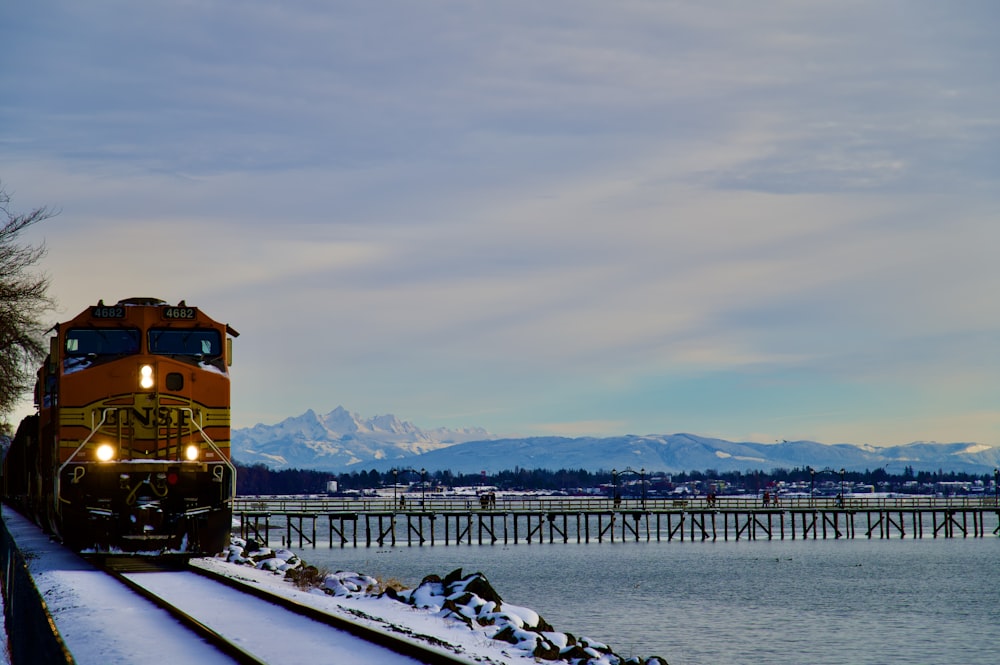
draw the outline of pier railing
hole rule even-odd
[[[272,526],[284,531],[281,544],[315,545],[324,530],[330,546],[391,546],[404,537],[407,544],[497,544],[543,542],[597,542],[624,540],[768,539],[803,538],[924,538],[984,537],[988,531],[1000,536],[1000,509],[994,496],[858,496],[836,497],[784,496],[779,499],[741,496],[682,498],[647,497],[612,499],[604,497],[499,495],[494,497],[406,493],[397,496],[331,497],[240,497],[234,506],[241,537],[268,545]]]
[[[571,497],[497,496],[494,503],[482,503],[479,497],[408,494],[396,496],[349,497],[240,496],[234,501],[234,513],[257,512],[327,514],[346,512],[365,513],[422,511],[440,513],[477,511],[534,512],[704,511],[809,510],[881,510],[895,511],[1000,508],[995,496],[968,496],[936,497],[921,495],[890,497],[790,497],[770,498],[766,503],[761,497],[721,496],[711,500],[706,497],[688,498],[623,498],[619,501],[604,497]]]

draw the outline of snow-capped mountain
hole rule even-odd
[[[252,427],[232,430],[232,445],[234,458],[244,464],[261,463],[272,468],[294,468],[342,471],[371,461],[386,460],[392,466],[409,465],[401,460],[430,451],[468,441],[490,439],[491,435],[484,429],[474,428],[455,430],[440,428],[425,431],[390,414],[366,419],[339,406],[326,414],[320,415],[310,409],[298,416],[288,418],[275,425],[258,424]]]
[[[632,468],[658,472],[703,471],[713,470],[721,472],[805,468],[862,471],[883,468],[889,473],[898,474],[910,466],[916,471],[957,471],[990,475],[1000,464],[1000,448],[967,443],[917,443],[883,448],[845,444],[828,445],[810,441],[797,441],[768,444],[729,441],[687,434],[598,438],[539,437],[522,439],[503,439],[461,444],[423,454],[412,462],[429,470],[448,469],[455,473],[495,472],[519,467],[525,469],[586,469],[591,471]],[[392,464],[376,463],[371,467],[381,470],[392,469]]]
[[[587,438],[537,437],[518,439],[497,439],[481,428],[423,430],[390,414],[366,419],[339,407],[324,416],[311,411],[276,424],[233,430],[232,443],[235,460],[245,464],[262,463],[272,468],[302,468],[336,472],[407,467],[463,473],[495,472],[517,468],[610,470],[628,468],[659,472],[702,471],[766,471],[806,467],[858,471],[884,468],[890,473],[900,473],[908,466],[917,471],[958,471],[989,475],[1000,466],[1000,448],[971,443],[916,443],[889,447],[843,444],[828,445],[810,441],[798,441],[769,444],[738,442],[687,434]]]

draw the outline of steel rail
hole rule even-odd
[[[157,570],[192,573],[262,600],[285,610],[427,665],[472,665],[478,661],[440,650],[453,648],[446,642],[431,636],[413,636],[409,639],[396,636],[387,631],[369,627],[323,611],[284,596],[272,593],[258,586],[245,583],[217,572],[175,560],[159,562],[154,558],[118,557],[86,557],[98,568],[169,614],[210,644],[242,665],[270,665],[266,661],[233,643],[222,634],[126,575],[131,572],[155,575]],[[427,640],[439,648],[433,648],[417,642],[414,638]]]
[[[268,665],[267,661],[262,660],[235,644],[219,633],[199,620],[165,600],[140,584],[130,579],[123,573],[118,570],[105,566],[101,570],[126,586],[131,590],[167,613],[218,650],[242,665]]]
[[[258,586],[245,583],[217,572],[195,566],[189,566],[188,570],[234,589],[272,603],[296,614],[348,633],[397,653],[411,658],[427,665],[469,665],[480,661],[465,658],[426,647],[414,641],[395,636],[390,633],[359,624],[342,617],[336,616],[284,596],[273,594]],[[446,642],[439,641],[444,648],[451,648]]]

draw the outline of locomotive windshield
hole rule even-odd
[[[119,328],[81,328],[68,330],[65,337],[65,367],[67,371],[83,369],[95,362],[138,353],[140,344],[140,333],[139,329]]]
[[[166,329],[150,329],[149,334],[149,349],[151,353],[179,356],[190,356],[198,359],[211,360],[222,356],[222,343],[219,331],[212,329],[174,328]]]
[[[65,350],[67,357],[79,357],[135,354],[139,351],[140,332],[136,329],[110,328],[88,328],[84,329],[71,329],[66,333],[65,342]]]

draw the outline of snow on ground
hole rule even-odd
[[[193,559],[192,564],[253,584],[318,609],[408,639],[445,649],[460,659],[485,665],[525,665],[546,662],[576,665],[666,665],[662,658],[622,658],[598,641],[557,631],[531,609],[505,603],[480,573],[463,575],[460,569],[442,577],[430,575],[415,589],[383,589],[375,578],[352,572],[324,573],[302,563],[291,551],[262,549],[234,538],[232,547],[220,557]],[[33,577],[63,639],[79,664],[136,663],[223,662],[218,653],[202,653],[208,646],[190,636],[177,623],[165,621],[162,611],[139,605],[127,589],[110,578],[96,574],[86,562],[56,544],[36,526],[12,511],[4,511],[4,525],[24,554]],[[317,653],[315,644],[305,641],[282,644],[295,653],[294,662],[324,662],[325,653]],[[284,638],[261,616],[260,629],[279,642]],[[215,585],[207,581],[189,594],[213,594]],[[338,661],[345,665],[368,665],[361,656],[355,661]],[[155,634],[158,647],[150,653],[149,641]],[[9,665],[8,655],[0,652],[0,665]]]
[[[323,573],[304,565],[291,551],[262,549],[235,538],[225,558],[197,559],[194,564],[227,575],[267,585],[270,590],[321,610],[414,639],[448,644],[457,653],[481,662],[518,664],[545,661],[575,665],[666,665],[660,657],[624,658],[617,655],[607,645],[591,639],[557,631],[531,609],[505,603],[480,573],[464,575],[460,569],[442,578],[431,574],[415,589],[381,589],[378,581],[369,576],[352,572]]]
[[[188,571],[161,571],[154,573],[126,573],[127,578],[179,608],[204,625],[224,636],[261,661],[273,665],[314,665],[318,663],[376,663],[380,665],[415,665],[415,658],[395,652],[377,643],[277,607],[267,600],[226,585],[216,584]],[[453,658],[448,661],[454,665],[475,665],[472,660]],[[431,650],[451,655],[443,646],[434,646]]]
[[[134,593],[112,578],[96,572],[93,566],[55,542],[37,526],[13,511],[4,509],[3,515],[4,526],[23,555],[36,587],[42,597],[60,635],[78,665],[194,663],[204,665],[231,664],[232,660],[200,640],[193,639],[190,632],[162,611],[138,600]],[[151,641],[155,642],[155,649],[150,648]]]

